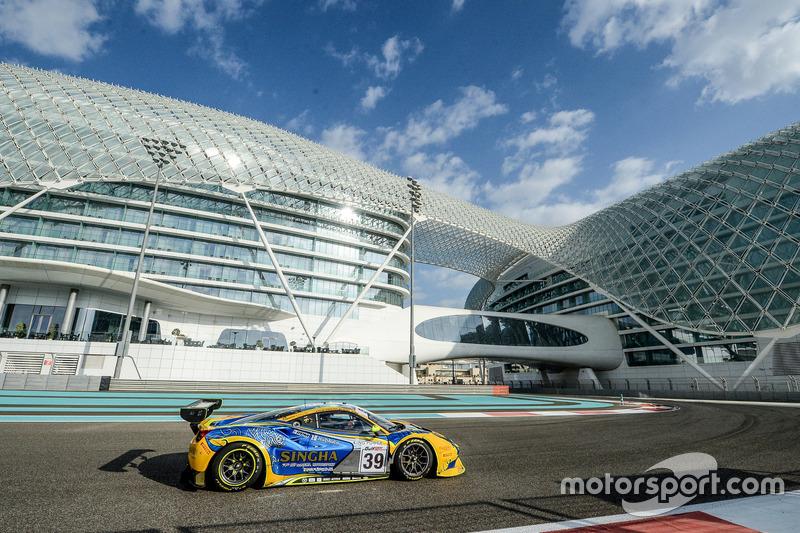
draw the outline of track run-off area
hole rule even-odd
[[[637,402],[624,404],[617,401],[504,394],[500,395],[454,394],[450,395],[400,394],[291,394],[271,393],[267,394],[240,393],[236,394],[201,395],[223,399],[223,406],[214,414],[255,413],[289,406],[333,401],[354,404],[382,415],[397,418],[451,418],[525,416],[606,415],[645,413],[670,408]],[[200,398],[200,394],[139,393],[129,392],[87,392],[0,390],[0,422],[117,422],[121,421],[162,422],[180,421],[179,409]]]
[[[647,406],[619,405],[619,401],[514,395],[499,396],[334,394],[327,396],[275,394],[223,394],[223,413],[260,411],[305,402],[347,401],[384,414],[407,418],[457,441],[467,471],[459,477],[405,482],[392,480],[326,485],[253,489],[238,493],[187,490],[179,481],[192,435],[187,423],[178,420],[178,408],[198,399],[198,395],[150,393],[26,393],[5,390],[0,398],[0,482],[2,486],[2,529],[10,531],[185,533],[289,531],[332,532],[484,531],[624,513],[621,494],[570,494],[561,492],[563,478],[641,477],[657,463],[682,454],[701,452],[715,458],[722,478],[781,478],[787,491],[800,489],[800,408],[768,405],[657,401],[680,409],[652,413]],[[700,503],[732,497],[698,497],[690,503]],[[626,411],[633,416],[588,415]],[[47,421],[48,416],[60,416],[59,421]]]

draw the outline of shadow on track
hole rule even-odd
[[[106,472],[121,473],[137,470],[142,476],[166,486],[178,488],[182,490],[190,491],[195,490],[182,480],[182,472],[186,469],[187,462],[186,453],[175,453],[158,455],[152,458],[146,455],[155,451],[151,449],[132,449],[122,454],[113,460],[99,467],[99,470]]]

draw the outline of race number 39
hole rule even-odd
[[[384,473],[387,469],[387,457],[388,447],[379,445],[368,445],[361,448],[360,473]]]

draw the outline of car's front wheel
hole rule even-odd
[[[412,438],[401,444],[395,452],[392,470],[396,477],[401,479],[410,481],[420,479],[429,473],[434,463],[434,459],[432,450],[429,444],[422,439]]]
[[[225,491],[240,491],[252,486],[259,477],[263,468],[263,460],[261,454],[253,445],[242,442],[238,442],[227,445],[215,455],[211,462],[210,467],[213,480],[218,488]]]

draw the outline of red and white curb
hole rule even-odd
[[[683,506],[661,516],[643,519],[627,514],[599,517],[486,531],[482,533],[542,533],[558,531],[564,533],[608,533],[619,531],[642,533],[796,533],[800,522],[800,491],[791,491],[783,494],[754,496],[709,503]]]

